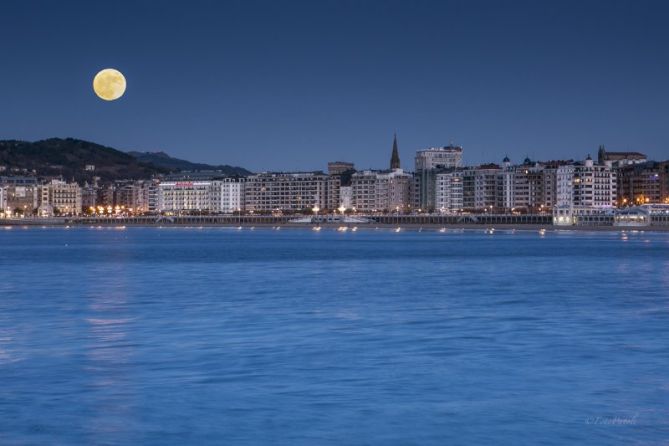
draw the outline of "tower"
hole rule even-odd
[[[606,150],[604,145],[600,145],[598,149],[598,164],[603,165],[606,160]]]
[[[503,160],[503,164],[505,168],[506,169],[508,170],[510,168],[511,164],[510,160],[508,156],[505,156]]]
[[[390,169],[400,169],[400,160],[399,156],[398,149],[396,134],[394,134],[394,138],[393,142],[392,153],[390,163]]]

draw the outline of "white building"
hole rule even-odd
[[[463,151],[462,147],[449,145],[444,147],[434,147],[417,151],[415,158],[415,167],[416,171],[421,170],[429,170],[439,168],[456,168],[462,166],[462,155]]]
[[[565,208],[573,207],[573,180],[576,165],[570,164],[558,167],[556,179],[557,197],[556,207]]]
[[[583,164],[559,166],[556,173],[557,191],[557,207],[612,207],[616,205],[617,189],[617,178],[616,171],[607,165],[595,165],[589,155]]]
[[[244,188],[244,179],[225,178],[221,180],[191,181],[171,181],[161,182],[157,188],[157,208],[158,212],[179,211],[205,211],[215,213],[232,213],[244,210],[243,194]],[[146,206],[148,211],[152,211],[151,184],[146,184]]]
[[[244,207],[243,199],[244,195],[244,179],[227,178],[222,180],[212,182],[211,211],[219,213],[233,213],[243,211]]]
[[[158,189],[158,209],[160,212],[171,211],[198,211],[211,210],[212,206],[211,194],[212,185],[212,181],[169,181],[160,183]]]
[[[357,172],[351,176],[352,206],[358,211],[367,212],[408,211],[411,206],[411,185],[413,178],[412,174],[404,173],[402,169],[394,169],[389,171],[377,171],[369,170]]]
[[[0,214],[4,215],[8,210],[9,212],[8,206],[7,193],[8,187],[6,186],[0,186]]]
[[[450,145],[445,147],[435,147],[417,151],[415,159],[414,194],[413,201],[416,208],[427,210],[438,208],[435,203],[436,173],[440,170],[458,168],[462,166],[462,157],[463,151],[462,147]]]
[[[502,212],[506,212],[514,209],[514,188],[515,170],[511,165],[510,158],[506,157],[503,160],[503,169],[497,174],[496,197],[496,208]]]
[[[263,173],[252,175],[246,178],[244,189],[244,208],[250,212],[271,212],[276,210],[294,212],[307,211],[316,207],[320,209],[326,209],[329,203],[328,194],[330,182],[330,177],[322,172],[296,172],[294,173]]]
[[[82,211],[82,191],[80,186],[75,183],[68,183],[58,180],[52,180],[51,182],[44,185],[39,186],[37,195],[38,201],[38,214],[41,216],[52,216],[56,214],[63,215],[79,215]]]
[[[435,202],[436,210],[442,213],[455,213],[460,212],[463,208],[463,186],[462,171],[455,171],[438,173],[436,175]]]

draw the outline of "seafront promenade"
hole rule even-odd
[[[75,217],[30,218],[0,219],[0,225],[130,225],[163,226],[175,225],[238,226],[260,226],[264,225],[277,226],[287,225],[294,226],[324,225],[367,226],[379,225],[400,226],[414,226],[474,225],[479,226],[502,225],[529,225],[552,226],[552,215],[461,215],[457,216],[449,215],[360,215],[343,219],[339,216],[326,215],[318,216],[302,216],[296,215],[270,216],[254,215],[234,216],[230,215],[184,216],[166,216],[152,215],[150,216],[115,216]]]
[[[438,229],[442,228],[459,229],[517,229],[522,230],[545,229],[572,230],[634,230],[669,231],[669,225],[664,221],[652,221],[648,226],[624,226],[614,225],[613,219],[570,225],[555,225],[551,214],[527,215],[506,215],[485,214],[477,215],[360,215],[344,219],[330,215],[316,216],[272,216],[250,215],[241,216],[223,215],[193,216],[120,216],[29,218],[0,219],[0,226],[146,226],[167,227],[174,226],[275,227],[298,228],[313,227],[359,229],[382,227],[412,229]]]

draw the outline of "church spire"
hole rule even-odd
[[[606,150],[604,145],[600,145],[598,149],[598,164],[604,165],[603,164],[605,163],[606,159]]]
[[[390,168],[393,169],[400,169],[400,160],[398,151],[397,138],[395,133],[393,143],[391,159],[390,164]]]

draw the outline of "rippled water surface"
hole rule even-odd
[[[431,232],[267,230],[130,228],[126,229],[0,229],[0,445],[48,444],[155,445],[235,444],[339,445],[344,444],[505,444],[524,445],[547,444],[666,444],[669,439],[669,234],[638,233],[506,232]]]

